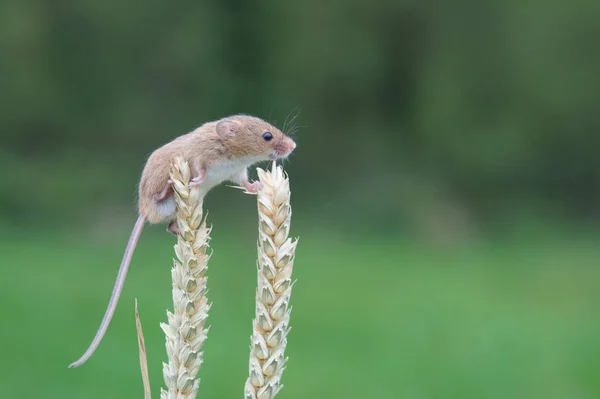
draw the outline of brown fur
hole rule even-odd
[[[154,151],[149,158],[143,170],[139,188],[139,200],[138,207],[139,213],[152,223],[168,222],[172,216],[166,217],[158,212],[154,195],[159,193],[168,185],[170,164],[176,155],[180,155],[192,165],[206,169],[208,173],[226,163],[242,159],[249,158],[247,164],[241,165],[240,173],[252,164],[260,160],[270,159],[270,155],[275,153],[286,154],[292,151],[295,146],[292,140],[275,127],[259,118],[245,115],[234,115],[220,120],[206,123],[195,130],[178,138]],[[265,141],[262,136],[265,131],[271,132],[274,138],[270,141]],[[203,188],[204,193],[208,192],[213,186],[221,182],[217,182]],[[229,180],[241,183],[241,178],[232,176]]]

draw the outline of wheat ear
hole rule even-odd
[[[198,187],[190,187],[191,173],[189,164],[177,156],[171,167],[170,177],[173,182],[174,196],[177,206],[177,224],[179,231],[175,252],[177,259],[171,272],[173,293],[174,313],[167,312],[168,324],[162,323],[161,327],[166,335],[166,346],[169,362],[163,364],[163,374],[167,390],[161,390],[161,399],[191,399],[196,397],[199,381],[196,376],[202,363],[202,354],[200,350],[207,336],[208,329],[204,327],[210,306],[207,300],[206,273],[210,256],[208,252],[210,236],[210,230],[203,219],[202,203]]]
[[[258,193],[259,238],[258,243],[258,286],[256,294],[256,311],[251,339],[251,346],[249,366],[249,377],[246,382],[244,392],[245,399],[271,399],[283,388],[280,381],[287,359],[284,354],[289,328],[290,309],[289,305],[292,286],[291,274],[297,242],[288,237],[290,228],[291,213],[289,181],[282,167],[273,163],[271,173],[257,168],[263,187]]]

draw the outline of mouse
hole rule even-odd
[[[248,168],[257,162],[287,158],[297,146],[294,140],[273,125],[257,117],[248,115],[232,115],[219,120],[207,122],[191,132],[178,137],[151,153],[143,169],[139,184],[138,205],[138,216],[126,247],[108,305],[103,318],[95,336],[85,353],[76,361],[69,365],[71,369],[85,363],[92,355],[100,344],[114,314],[137,242],[146,223],[157,224],[166,222],[168,231],[177,235],[176,206],[170,174],[171,163],[176,156],[181,156],[190,164],[192,171],[190,185],[198,187],[201,199],[214,187],[226,181],[231,181],[243,188],[249,193],[256,194],[261,187],[260,181],[250,182],[248,176]]]

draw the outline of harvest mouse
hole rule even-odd
[[[216,121],[208,122],[189,133],[181,136],[154,151],[150,156],[143,170],[139,186],[138,217],[126,248],[108,306],[100,326],[90,346],[80,359],[70,365],[70,368],[79,366],[89,359],[98,346],[106,331],[116,308],[123,286],[131,259],[145,222],[156,223],[168,223],[168,231],[178,235],[176,220],[176,207],[170,175],[170,165],[174,158],[179,155],[189,162],[195,174],[190,184],[199,187],[201,197],[205,196],[209,190],[227,180],[232,181],[242,186],[250,193],[256,193],[260,187],[260,182],[249,183],[247,168],[257,162],[267,160],[274,160],[287,157],[297,146],[294,141],[277,128],[259,118],[245,115],[234,115]]]

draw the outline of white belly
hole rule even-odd
[[[220,163],[208,169],[205,179],[200,188],[206,193],[211,189],[216,186],[227,180],[238,181],[241,174],[251,165],[263,159],[262,158],[256,157],[249,158],[249,156],[235,161],[228,161]]]
[[[167,220],[174,219],[176,212],[176,202],[174,196],[170,195],[164,200],[160,202],[153,201],[156,211],[160,215],[162,219]]]
[[[208,169],[204,184],[212,188],[217,185],[226,180],[234,179],[243,169],[239,165],[231,164],[210,168]]]
[[[199,187],[201,196],[204,197],[211,189],[225,181],[228,180],[238,181],[240,174],[244,172],[250,165],[262,160],[262,158],[258,158],[246,158],[233,162],[228,161],[207,169],[207,172],[204,180]],[[166,220],[175,218],[176,208],[176,203],[174,198],[171,194],[168,198],[160,202],[153,201],[157,211],[161,218]]]

